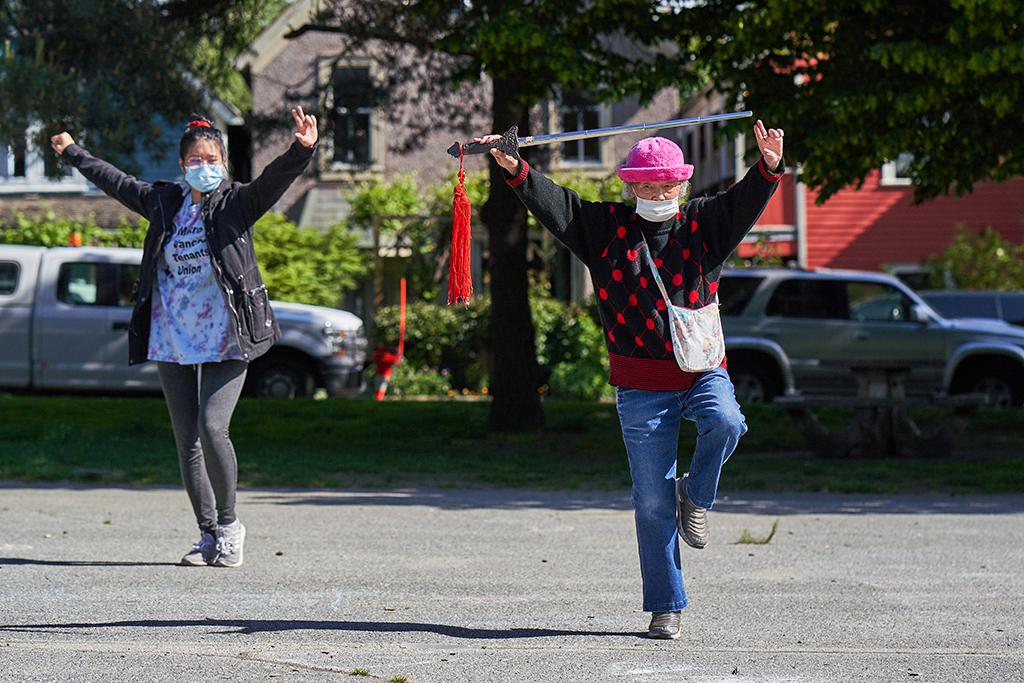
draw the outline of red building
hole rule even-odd
[[[884,269],[909,270],[945,249],[953,239],[957,226],[963,225],[976,232],[990,226],[996,228],[1003,238],[1015,243],[1024,242],[1024,177],[997,184],[984,183],[976,185],[973,192],[960,197],[942,197],[914,204],[912,185],[884,169],[871,173],[860,188],[844,188],[820,206],[815,202],[819,194],[797,182],[794,174],[788,172],[779,190],[760,219],[754,234],[741,246],[740,255],[748,258],[762,249],[769,253],[793,258],[803,266],[876,270]]]

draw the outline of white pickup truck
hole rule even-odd
[[[90,247],[51,248],[0,244],[0,391],[91,391],[95,392],[160,391],[156,363],[128,364],[128,326],[133,307],[130,297],[142,257],[142,249]],[[273,301],[272,306],[284,336],[271,350],[250,364],[243,396],[308,397],[323,388],[329,396],[352,397],[365,390],[363,375],[367,344],[361,319],[345,310]]]

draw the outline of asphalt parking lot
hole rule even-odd
[[[640,579],[628,491],[587,493],[510,490],[309,491],[249,489],[239,491],[238,513],[248,529],[244,565],[236,570],[176,565],[197,536],[185,493],[177,488],[104,488],[10,485],[0,486],[0,681],[342,681],[645,681],[965,681],[1024,681],[1024,496],[970,497],[861,496],[828,494],[722,495],[709,517],[712,541],[704,551],[683,548],[684,574],[691,605],[683,613],[684,636],[675,642],[645,639],[648,615],[640,612]],[[762,540],[778,525],[768,544],[736,543],[745,535]]]

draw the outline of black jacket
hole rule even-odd
[[[617,202],[591,202],[582,200],[573,190],[559,186],[522,160],[517,177],[505,176],[523,203],[545,227],[589,268],[609,356],[611,385],[657,391],[683,391],[691,386],[696,374],[682,372],[674,357],[666,305],[645,256],[645,243],[650,250],[674,305],[697,309],[715,300],[722,265],[755,223],[775,191],[783,174],[770,171],[762,157],[741,180],[715,196],[694,198],[682,205],[676,217],[654,224],[637,215],[633,206]]]
[[[239,347],[246,361],[251,361],[264,353],[282,336],[257,264],[253,243],[253,225],[280,198],[290,185],[307,168],[315,150],[294,141],[288,150],[268,165],[257,179],[249,183],[222,181],[216,189],[203,195],[201,208],[209,250],[223,295],[236,331]],[[144,242],[144,252],[135,293],[135,302],[129,330],[129,365],[147,361],[150,328],[152,291],[158,256],[175,217],[185,198],[181,185],[169,182],[144,183],[95,157],[79,145],[69,145],[62,154],[64,161],[82,172],[85,177],[108,195],[151,222]]]

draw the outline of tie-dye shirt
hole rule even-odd
[[[193,364],[243,358],[232,324],[232,320],[217,281],[205,234],[205,228],[199,204],[192,204],[190,188],[185,186],[185,201],[173,221],[173,233],[158,258],[151,317],[151,328],[147,358],[152,360],[184,364]]]

